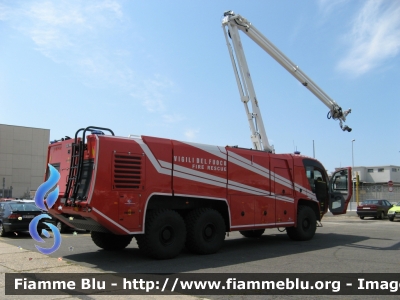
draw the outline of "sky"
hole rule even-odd
[[[220,146],[235,145],[251,149],[250,131],[245,111],[241,102],[221,25],[224,11],[231,10],[247,19],[344,109],[352,108],[346,124],[354,130],[350,133],[341,131],[338,122],[326,118],[328,108],[268,55],[245,35],[241,35],[244,48],[269,141],[275,147],[276,153],[292,153],[297,150],[322,162],[329,172],[338,167],[357,166],[400,165],[399,119],[400,103],[400,0],[317,0],[304,2],[295,0],[271,1],[202,0],[196,1],[61,0],[57,1],[33,0],[1,0],[0,5],[0,123],[5,124],[50,129],[51,140],[74,135],[78,128],[90,126],[108,127],[120,136],[145,135]]]

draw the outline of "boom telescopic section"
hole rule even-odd
[[[239,34],[239,30],[245,34],[265,51],[300,82],[304,86],[329,108],[328,117],[338,121],[339,119],[341,130],[350,132],[352,129],[343,124],[346,120],[347,115],[351,112],[351,109],[345,111],[332,99],[295,64],[273,44],[245,18],[231,11],[224,12],[222,24],[226,41],[235,75],[241,99],[244,104],[247,117],[252,135],[251,139],[255,149],[273,152],[273,147],[269,144],[262,119],[257,98],[255,92],[250,73]],[[248,107],[248,101],[252,106],[252,113]]]

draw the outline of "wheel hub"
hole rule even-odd
[[[160,235],[160,239],[163,244],[167,244],[171,242],[173,238],[173,229],[169,226],[167,226],[163,228]]]
[[[308,229],[310,225],[308,218],[307,220],[306,218],[303,222],[303,227],[304,229]]]
[[[214,226],[212,224],[208,224],[205,228],[203,232],[204,238],[207,240],[211,239],[213,237],[215,230],[214,231]]]

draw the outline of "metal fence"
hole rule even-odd
[[[390,202],[395,203],[400,202],[400,186],[396,185],[392,187],[392,191],[390,192],[387,184],[373,184],[369,185],[365,185],[359,186],[359,202],[362,202],[363,200],[370,199],[384,199],[389,201]],[[356,193],[354,193],[354,197],[353,198],[355,202],[356,200]]]
[[[387,200],[393,204],[399,202],[400,202],[400,185],[393,186],[392,192],[390,192],[387,184],[373,184],[369,185],[362,185],[358,187],[359,195],[359,204],[365,200],[370,199],[383,199]],[[349,204],[347,211],[357,211],[356,193],[354,190],[353,197]]]

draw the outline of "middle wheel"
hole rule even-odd
[[[186,235],[186,230],[184,220],[176,211],[171,210],[159,209],[161,210],[149,211],[146,220],[145,234],[136,235],[136,239],[141,252],[150,257],[158,259],[169,259],[177,256],[184,247]]]
[[[217,252],[222,247],[225,237],[225,224],[224,220],[219,212],[210,208],[200,208],[192,211],[187,215],[185,221],[187,229],[186,246],[191,252],[202,254],[211,254]]]

